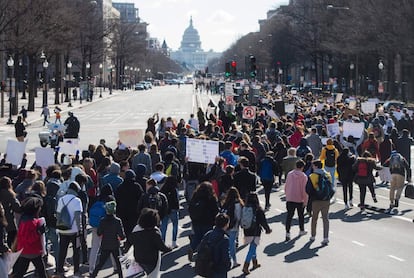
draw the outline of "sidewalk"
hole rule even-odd
[[[92,103],[83,99],[81,104],[79,97],[75,102],[72,98],[71,101],[72,107],[68,106],[70,102],[61,102],[61,94],[59,97],[59,104],[55,104],[55,94],[54,90],[48,90],[48,106],[50,110],[51,117],[53,118],[54,116],[53,110],[55,106],[59,106],[62,114],[77,108],[86,106],[95,102],[107,99],[118,94],[123,91],[119,90],[112,90],[112,95],[109,94],[109,88],[102,89],[102,98],[99,97],[101,88],[95,88]],[[40,90],[35,98],[35,111],[28,111],[28,115],[27,122],[31,123],[44,119],[40,115],[42,111],[43,91]],[[0,130],[10,127],[14,128],[14,124],[16,121],[18,115],[12,115],[13,125],[7,125],[9,117],[9,104],[7,94],[5,91],[4,96],[4,117],[0,119]],[[20,92],[18,102],[18,113],[23,105],[27,109],[28,107],[28,93],[26,93],[26,99],[22,99],[22,92]],[[79,88],[77,88],[77,89],[79,93]]]

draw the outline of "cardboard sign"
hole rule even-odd
[[[349,122],[345,121],[344,123],[343,121],[343,135],[346,139],[349,135],[351,135],[355,138],[361,138],[362,135],[363,137],[363,133],[365,128],[364,123],[357,123]]]
[[[366,102],[361,103],[361,111],[366,114],[374,114],[376,111],[376,104],[377,103],[368,101]]]
[[[338,93],[336,94],[335,103],[342,102],[343,94],[344,93]]]
[[[188,158],[188,161],[193,162],[212,164],[214,164],[216,158],[219,154],[219,141],[204,140],[198,139],[188,138],[186,142],[186,154]]]
[[[120,142],[126,146],[135,148],[140,144],[144,142],[144,130],[142,129],[130,129],[126,130],[120,130],[118,133]]]
[[[277,101],[275,102],[274,103],[274,109],[279,115],[283,115],[287,114],[285,112],[285,105],[283,101]]]
[[[357,101],[355,100],[350,100],[348,106],[349,109],[354,109],[352,110],[356,109]]]
[[[36,164],[41,167],[44,168],[46,168],[50,166],[55,164],[54,155],[54,149],[50,148],[46,148],[38,147],[36,148],[35,149],[35,156]]]
[[[6,153],[7,154],[6,158],[6,162],[16,166],[21,165],[22,160],[25,153],[26,146],[27,144],[27,139],[23,142],[19,142],[14,140],[9,139],[7,142]]]
[[[333,138],[340,134],[339,123],[331,123],[333,124],[327,124],[326,126],[328,138],[329,137]]]

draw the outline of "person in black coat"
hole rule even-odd
[[[343,190],[344,201],[345,205],[345,209],[347,209],[351,206],[352,208],[353,204],[352,202],[353,196],[353,182],[354,172],[351,166],[356,162],[356,157],[349,152],[351,151],[347,148],[344,148],[340,154],[337,159],[337,169],[339,181],[341,182]],[[349,203],[348,200],[348,191],[349,193]]]
[[[176,242],[177,238],[178,230],[179,208],[178,189],[178,184],[177,180],[174,176],[170,176],[166,178],[165,182],[160,191],[167,197],[168,205],[168,212],[166,216],[161,220],[161,228],[162,238],[165,243],[166,237],[166,233],[169,220],[173,223],[172,242],[172,248],[177,248],[178,246]]]
[[[26,137],[27,133],[25,130],[25,127],[22,121],[22,117],[20,116],[18,116],[16,122],[14,126],[15,126],[15,135],[17,139],[19,142],[23,142],[25,137]]]
[[[148,277],[159,277],[160,266],[161,262],[160,251],[165,253],[172,250],[170,247],[166,246],[161,237],[161,233],[158,227],[160,221],[159,216],[157,211],[149,208],[144,208],[138,221],[138,225],[134,229],[129,239],[129,243],[134,246],[134,257],[136,261],[144,270]]]
[[[406,160],[409,164],[411,167],[411,146],[413,142],[413,140],[410,136],[408,129],[404,129],[403,128],[401,137],[398,138],[395,145],[397,152],[399,152]]]
[[[120,185],[117,190],[115,194],[117,205],[117,215],[122,221],[126,235],[129,236],[136,224],[138,219],[138,214],[132,208],[137,208],[139,200],[143,194],[143,190],[140,184],[134,180],[136,176],[134,171],[130,169],[125,172],[125,180]]]
[[[240,195],[243,200],[245,200],[248,193],[256,191],[256,187],[257,179],[256,175],[250,171],[249,170],[249,161],[246,157],[241,157],[239,160],[239,164],[241,168],[241,170],[234,175],[234,183],[235,187],[239,190]]]

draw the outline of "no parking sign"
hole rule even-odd
[[[256,107],[254,106],[245,106],[243,109],[243,119],[246,119],[251,120],[255,119],[256,111]]]

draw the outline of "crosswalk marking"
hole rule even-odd
[[[395,260],[402,262],[406,261],[405,260],[396,256],[392,255],[389,255],[387,256]]]

